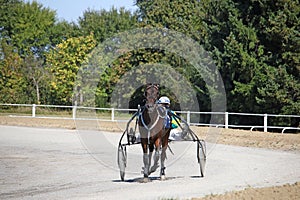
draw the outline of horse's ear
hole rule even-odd
[[[146,98],[146,91],[149,85],[149,83],[147,83],[144,85],[143,92],[143,93]]]

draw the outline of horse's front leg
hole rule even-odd
[[[153,143],[149,144],[148,148],[149,146],[149,169],[150,167],[149,171],[149,175],[153,172],[152,169],[152,167],[150,168],[152,160],[152,157],[154,149],[154,145],[152,144]]]
[[[142,138],[141,141],[143,152],[143,161],[144,165],[143,169],[144,179],[148,179],[149,173],[149,168],[150,164],[149,166],[150,159],[148,153],[148,139],[146,138]]]

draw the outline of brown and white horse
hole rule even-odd
[[[146,104],[141,110],[139,116],[139,130],[141,138],[141,143],[143,151],[143,161],[144,165],[143,169],[144,179],[145,182],[149,180],[149,175],[156,170],[159,166],[159,159],[160,161],[160,176],[161,180],[165,180],[165,166],[166,152],[168,145],[168,140],[171,129],[166,129],[164,120],[167,114],[166,108],[156,103],[156,102],[159,97],[159,84],[147,84],[145,90]],[[151,165],[152,156],[155,149],[153,160],[154,162],[152,166]]]

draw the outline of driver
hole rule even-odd
[[[165,118],[165,128],[170,129],[168,128],[174,129],[178,127],[178,123],[177,122],[174,118],[174,117],[167,114]],[[173,113],[175,114],[175,112],[171,111],[170,108],[170,100],[167,96],[164,96],[160,97],[160,98],[157,103],[162,105],[163,106],[168,110],[169,110]]]

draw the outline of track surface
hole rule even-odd
[[[116,148],[121,134],[111,133],[55,129],[33,128],[0,126],[0,199],[141,199],[184,198],[199,197],[214,193],[219,193],[251,187],[263,187],[293,183],[300,180],[300,153],[222,145],[215,145],[209,150],[206,168],[206,175],[203,179],[199,177],[199,167],[195,157],[196,150],[193,144],[183,142],[170,145],[175,154],[173,157],[168,150],[167,171],[168,180],[164,181],[158,180],[158,173],[153,173],[150,183],[142,183],[141,179],[142,155],[140,146],[136,145],[128,147],[128,166],[126,170],[125,182],[120,181],[116,158],[117,152]]]

